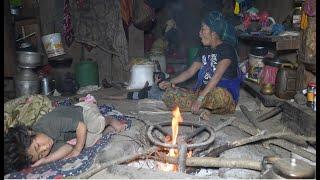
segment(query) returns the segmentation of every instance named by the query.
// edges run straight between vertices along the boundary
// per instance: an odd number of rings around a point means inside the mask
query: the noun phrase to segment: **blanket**
[[[76,176],[88,170],[92,165],[98,152],[102,149],[106,147],[110,139],[114,134],[108,133],[110,134],[104,134],[93,146],[85,148],[83,150],[79,156],[67,159],[63,159],[47,164],[38,167],[32,168],[26,168],[21,171],[5,175],[4,178],[11,179],[60,179],[69,176]],[[128,117],[123,115],[118,111],[115,110],[114,106],[110,105],[102,105],[98,107],[102,114],[106,116],[106,115],[111,116],[120,121],[127,124],[127,129],[131,127],[131,121]],[[60,106],[69,106],[73,104],[66,101],[70,101],[67,99],[57,103]]]

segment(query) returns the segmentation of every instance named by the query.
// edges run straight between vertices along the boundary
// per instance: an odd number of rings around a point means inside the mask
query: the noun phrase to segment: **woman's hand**
[[[155,74],[155,84],[158,84],[160,81],[161,80],[159,76],[161,76],[159,74]]]
[[[170,83],[172,82],[166,81],[161,81],[163,82],[159,83],[159,88],[165,90],[169,87],[173,86],[174,88],[174,84]]]
[[[199,114],[201,105],[202,105],[202,102],[197,100],[195,100],[192,105],[191,110],[192,113],[195,114]]]

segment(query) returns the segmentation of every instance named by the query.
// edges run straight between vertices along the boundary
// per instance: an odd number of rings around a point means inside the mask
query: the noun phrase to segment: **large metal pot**
[[[38,76],[31,70],[33,69],[22,69],[17,75],[15,78],[15,84],[16,92],[16,96],[19,97],[23,95],[39,94],[39,88],[40,84]]]
[[[41,54],[36,52],[21,51],[17,51],[17,60],[20,67],[27,68],[34,68],[41,65],[42,63]]]

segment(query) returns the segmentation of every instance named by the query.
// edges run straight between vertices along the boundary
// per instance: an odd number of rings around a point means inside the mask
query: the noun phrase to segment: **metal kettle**
[[[296,89],[297,77],[297,71],[293,64],[287,63],[285,63],[281,65],[277,73],[276,79],[275,82],[275,95],[280,98],[283,99],[292,99],[296,93],[297,87]]]

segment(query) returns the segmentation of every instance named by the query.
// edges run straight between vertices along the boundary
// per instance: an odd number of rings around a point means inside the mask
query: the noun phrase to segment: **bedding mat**
[[[93,146],[85,148],[83,150],[79,156],[68,159],[63,159],[47,164],[38,167],[32,168],[27,168],[17,172],[5,175],[4,178],[11,179],[60,179],[69,176],[76,176],[86,171],[91,167],[98,152],[102,149],[108,144],[110,139],[114,134],[104,134],[101,139],[98,140]],[[111,116],[120,121],[127,124],[127,129],[131,128],[131,119],[119,112],[115,110],[114,106],[110,105],[100,105],[99,108],[101,113],[105,116]],[[68,106],[73,103],[62,103],[58,106]]]

